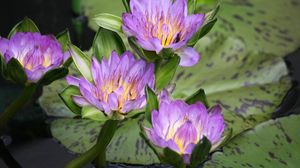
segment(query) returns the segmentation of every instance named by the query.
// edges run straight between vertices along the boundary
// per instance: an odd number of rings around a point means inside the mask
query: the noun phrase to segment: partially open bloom
[[[152,143],[159,147],[163,148],[167,147],[178,153],[183,156],[185,163],[189,164],[189,159],[195,145],[205,136],[213,145],[219,142],[225,127],[224,119],[221,113],[221,109],[218,105],[213,107],[209,110],[200,102],[190,105],[181,100],[168,100],[166,101],[161,101],[160,104],[159,109],[152,112],[152,128],[145,128],[145,132]]]
[[[174,0],[174,4],[172,0],[131,0],[130,5],[131,13],[127,13],[123,14],[123,30],[128,36],[132,36],[136,38],[137,42],[146,50],[160,52],[164,48],[172,48],[181,58],[180,66],[191,66],[195,64],[199,61],[200,57],[198,53],[191,47],[187,47],[187,43],[190,38],[198,31],[202,24],[204,20],[204,14],[198,14],[188,15],[187,0]]]
[[[0,51],[3,56],[6,63],[10,61],[13,58],[17,59],[23,67],[25,72],[27,76],[27,80],[33,82],[37,82],[44,74],[50,70],[61,66],[64,60],[64,54],[62,50],[61,46],[54,36],[50,35],[41,35],[40,33],[36,33],[28,32],[26,33],[20,32],[15,33],[10,39],[0,38]]]
[[[135,60],[134,56],[130,52],[126,52],[120,57],[113,51],[108,61],[104,58],[102,59],[101,63],[94,57],[91,64],[91,69],[93,81],[91,82],[84,78],[77,78],[70,76],[67,77],[67,82],[71,85],[79,86],[81,96],[73,96],[74,102],[80,106],[93,106],[100,110],[105,112],[108,116],[112,116],[112,112],[117,112],[120,114],[125,114],[131,111],[143,108],[146,103],[144,89],[148,84],[152,89],[154,86],[154,64],[148,64],[142,60]]]

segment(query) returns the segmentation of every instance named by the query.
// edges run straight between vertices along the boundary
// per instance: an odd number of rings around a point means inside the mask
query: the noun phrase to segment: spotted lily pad
[[[212,159],[205,164],[204,168],[225,168],[240,167],[267,168],[271,167],[292,168],[298,167],[300,163],[299,156],[300,158],[299,148],[300,150],[300,136],[299,132],[300,126],[300,115],[295,115],[287,117],[268,121],[257,126],[253,129],[237,137],[227,145],[223,148],[223,152],[217,152],[213,154]]]
[[[287,77],[288,72],[285,64],[282,58],[269,54],[253,51],[248,51],[244,43],[239,39],[218,34],[209,36],[202,39],[197,43],[195,47],[202,55],[202,60],[195,66],[188,68],[180,68],[177,73],[173,81],[177,85],[173,95],[178,98],[183,98],[196,92],[199,88],[203,88],[207,95],[209,103],[213,104],[217,103],[222,105],[223,109],[223,113],[227,122],[227,126],[233,129],[233,136],[245,130],[253,127],[259,123],[269,119],[271,115],[280,104],[283,98],[291,85],[289,77]]]
[[[154,153],[140,136],[140,128],[138,122],[139,118],[135,119],[130,119],[122,124],[118,129],[115,134],[110,144],[107,149],[107,160],[111,162],[127,163],[142,164],[146,164],[159,163],[158,159]],[[51,126],[52,135],[58,139],[65,147],[76,153],[82,153],[88,150],[95,144],[102,125],[102,123],[90,120],[78,119],[58,119],[53,122]]]
[[[297,15],[298,17],[300,14],[300,2],[295,0],[273,0],[272,2],[265,0],[223,0],[221,3],[221,7],[218,15],[219,19],[212,32],[221,32],[227,35],[239,37],[246,44],[248,49],[251,50],[261,51],[274,54],[281,57],[293,51],[299,47],[300,41],[300,26]]]

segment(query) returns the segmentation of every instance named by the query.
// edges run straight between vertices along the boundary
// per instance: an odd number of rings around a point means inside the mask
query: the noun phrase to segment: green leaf
[[[67,29],[57,35],[56,37],[61,46],[63,51],[65,52],[68,51],[69,47],[68,47],[71,43],[69,31]]]
[[[123,54],[126,50],[125,46],[121,38],[117,33],[103,28],[99,28],[99,29],[95,36],[93,43],[93,51],[96,56],[97,56],[98,60],[102,60],[100,59],[104,56],[107,58],[109,58],[112,52],[112,51],[116,51],[119,55]]]
[[[234,139],[223,148],[223,152],[217,152],[212,155],[212,160],[207,162],[203,168],[215,168],[246,167],[290,167],[290,168],[299,166],[300,162],[298,158],[300,157],[299,151],[300,145],[300,136],[299,132],[300,126],[299,122],[300,120],[300,115],[294,115],[282,118],[274,120],[270,120],[261,124],[256,126],[253,130],[248,131],[240,135]]]
[[[17,32],[39,32],[39,30],[35,24],[32,20],[26,17],[23,20],[16,24],[10,32],[8,36],[8,38],[10,38]]]
[[[163,162],[173,165],[175,167],[179,168],[184,167],[184,164],[182,156],[180,155],[176,152],[168,148],[164,148],[163,153],[164,155],[162,157]]]
[[[97,121],[103,121],[101,122],[108,120],[108,118],[104,113],[100,111],[96,108],[92,106],[85,106],[82,108],[82,112],[81,114],[82,118],[91,119]]]
[[[201,141],[197,143],[197,144],[194,148],[192,152],[190,160],[191,162],[191,166],[192,168],[196,168],[203,162],[204,162],[208,155],[211,149],[211,144],[209,140],[204,136],[201,140]]]
[[[54,81],[62,78],[66,76],[68,73],[69,72],[67,68],[61,67],[63,68],[58,68],[50,70],[46,73],[43,76],[38,82],[39,84],[44,85],[48,85],[52,83]]]
[[[151,114],[153,110],[157,110],[158,109],[159,103],[156,95],[154,91],[153,91],[148,85],[145,90],[146,98],[147,102],[145,112],[145,117],[149,123],[152,123],[151,118]]]
[[[23,68],[23,67],[17,59],[13,58],[12,58],[8,61],[7,65],[6,72],[5,72],[11,81],[19,84],[24,84],[27,80],[27,76]]]
[[[158,70],[156,71],[155,75],[156,79],[156,83],[155,85],[156,89],[160,91],[161,90],[165,88],[170,82],[173,78],[174,76],[180,61],[180,57],[176,55],[173,56],[173,57],[166,61],[166,63],[160,66]]]
[[[75,103],[74,102],[72,96],[79,96],[81,95],[78,87],[71,85],[69,86],[62,91],[59,95],[60,97],[68,108],[74,113],[78,115],[81,114],[81,107],[79,106]]]
[[[77,47],[74,45],[70,44],[70,53],[77,68],[83,76],[83,77],[89,81],[93,81],[91,71],[91,59]]]
[[[159,163],[159,161],[155,154],[151,149],[140,136],[140,128],[138,123],[140,118],[130,119],[124,121],[117,130],[112,140],[107,149],[107,161],[114,162],[122,163],[147,164]],[[96,143],[99,132],[103,123],[104,122],[97,122],[92,120],[76,119],[59,119],[54,121],[51,125],[51,131],[53,136],[62,144],[73,152],[78,153],[82,153],[86,151],[92,147]]]
[[[185,103],[192,104],[193,104],[197,102],[197,101],[201,101],[206,107],[207,108],[209,108],[209,106],[206,96],[205,91],[203,89],[199,89],[199,90],[185,100],[187,102]]]
[[[113,15],[108,13],[100,13],[102,14],[97,14],[94,19],[97,25],[103,28],[116,32],[122,32],[122,19],[118,16]]]

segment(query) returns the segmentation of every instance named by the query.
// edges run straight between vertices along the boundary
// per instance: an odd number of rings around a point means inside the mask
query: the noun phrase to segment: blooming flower
[[[133,110],[140,109],[145,106],[146,100],[144,90],[145,86],[148,85],[152,88],[154,87],[154,64],[148,64],[142,60],[135,60],[134,56],[130,52],[126,52],[120,57],[113,51],[108,61],[104,58],[102,59],[101,63],[94,57],[91,64],[91,69],[93,81],[91,82],[84,78],[77,78],[70,76],[67,77],[67,82],[72,85],[78,86],[82,96],[73,96],[74,102],[80,106],[86,106],[91,105],[111,116],[115,110],[121,114],[125,114]]]
[[[130,5],[131,13],[123,13],[123,24],[122,28],[125,33],[129,36],[135,37],[137,41],[144,49],[158,53],[164,48],[171,48],[181,57],[180,66],[191,66],[195,64],[199,61],[200,57],[198,53],[192,47],[187,47],[187,43],[190,38],[198,31],[202,24],[204,20],[204,14],[198,14],[188,15],[187,0],[175,0],[175,3],[171,0],[131,0]]]
[[[159,109],[152,112],[152,128],[145,128],[146,135],[154,145],[164,148],[167,147],[175,151],[183,156],[185,163],[189,164],[189,159],[195,145],[205,136],[209,139],[212,144],[213,145],[219,142],[225,127],[223,117],[221,113],[221,109],[219,105],[215,106],[209,110],[200,102],[190,105],[181,100],[169,100],[159,102],[160,103]]]
[[[13,58],[17,59],[23,67],[27,76],[28,81],[36,82],[48,71],[55,68],[61,66],[64,60],[64,54],[62,50],[61,46],[54,36],[50,35],[41,35],[40,33],[36,33],[28,32],[26,33],[20,32],[15,33],[10,39],[0,38],[0,51],[3,56],[6,63]]]

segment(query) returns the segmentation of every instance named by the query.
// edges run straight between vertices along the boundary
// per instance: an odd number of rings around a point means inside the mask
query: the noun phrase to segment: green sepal
[[[10,80],[13,82],[20,84],[24,84],[27,80],[27,76],[23,68],[23,67],[17,59],[13,58],[11,58],[8,62],[6,66],[6,70],[5,73],[9,79]]]
[[[63,52],[69,51],[68,50],[69,48],[68,47],[71,42],[69,31],[67,29],[57,35],[56,38],[60,44],[62,48]]]
[[[95,16],[93,20],[95,21],[97,25],[103,28],[116,32],[122,32],[122,19],[118,16],[113,15],[108,13],[100,13]]]
[[[151,118],[151,114],[153,110],[157,110],[159,105],[159,103],[156,95],[154,91],[148,86],[145,89],[146,98],[147,102],[145,112],[145,117],[147,121],[151,124],[152,123]]]
[[[97,32],[94,39],[92,49],[93,47],[93,52],[100,61],[104,55],[107,59],[110,57],[112,51],[116,51],[119,55],[123,54],[126,50],[126,48],[121,38],[117,33],[100,27]]]
[[[91,82],[92,81],[93,81],[91,70],[91,59],[83,52],[77,47],[75,45],[71,44],[69,45],[70,53],[71,55],[75,64],[75,65],[81,74],[82,74],[84,78]]]
[[[163,152],[163,156],[161,156],[162,161],[166,163],[170,164],[177,168],[184,168],[185,166],[185,162],[184,164],[183,157],[181,155],[174,151],[168,148],[164,148]]]
[[[144,51],[137,43],[135,38],[133,37],[129,37],[128,40],[128,42],[130,46],[140,58],[143,58],[147,60],[148,62],[148,60],[145,56]]]
[[[81,95],[80,92],[79,88],[75,86],[71,85],[66,88],[60,93],[59,94],[60,97],[68,108],[74,113],[78,115],[82,114],[81,113],[81,109],[83,109],[75,103],[74,102],[72,97],[77,95]]]
[[[131,11],[130,8],[130,0],[122,0],[124,7],[126,11],[126,12],[130,12]]]
[[[95,107],[91,106],[86,106],[82,107],[82,112],[81,114],[82,118],[91,119],[91,120],[100,121],[105,121],[109,119],[103,112],[99,110]]]
[[[200,164],[204,162],[208,155],[210,151],[211,147],[211,142],[204,136],[196,145],[193,150],[191,156],[190,160],[190,164],[191,168],[197,168]]]
[[[127,115],[126,113],[126,118],[135,118],[141,114],[145,113],[145,110],[143,109],[139,109],[141,110],[136,110],[130,111]]]
[[[63,67],[62,68],[58,68],[50,70],[43,75],[43,77],[37,82],[41,85],[48,85],[55,81],[64,77],[69,73],[67,72],[69,72],[67,68]]]
[[[165,88],[170,82],[173,78],[174,76],[180,61],[180,57],[177,55],[172,56],[174,57],[169,58],[169,60],[165,61],[165,63],[161,65],[160,66],[156,71],[155,74],[156,81],[155,86],[155,88],[159,91]]]
[[[175,53],[174,52],[172,48],[164,48],[160,51],[159,56],[162,58],[169,58],[173,57]]]
[[[193,104],[197,102],[197,101],[201,101],[206,107],[207,108],[209,108],[209,106],[205,92],[203,89],[200,89],[198,90],[192,95],[188,97],[185,101],[187,104]]]
[[[3,78],[6,79],[7,79],[6,72],[5,74],[6,70],[6,63],[4,58],[0,52],[0,72]]]
[[[210,32],[217,21],[217,20],[216,16],[220,8],[220,7],[218,4],[215,9],[206,14],[205,19],[205,20],[202,26],[198,32],[196,32],[194,36],[188,41],[188,46],[193,46],[203,37]]]
[[[39,29],[38,28],[32,20],[27,17],[25,17],[25,18],[14,26],[10,32],[8,36],[8,40],[9,39],[17,32],[39,32]]]
[[[217,18],[215,18],[215,19],[211,21],[206,24],[191,38],[188,43],[189,46],[193,46],[203,37],[210,32],[210,31],[213,27],[217,21]]]

